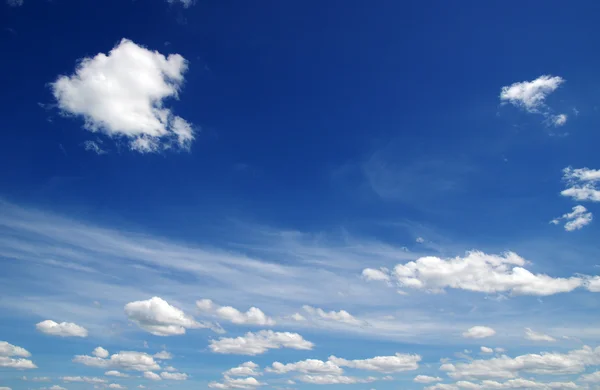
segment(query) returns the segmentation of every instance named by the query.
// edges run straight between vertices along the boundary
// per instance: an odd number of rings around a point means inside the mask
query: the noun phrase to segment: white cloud
[[[548,335],[541,333],[536,332],[529,328],[525,328],[525,338],[529,340],[536,341],[556,342],[556,339]]]
[[[126,389],[128,388],[119,384],[113,383],[112,383],[108,385],[108,388],[113,389]]]
[[[188,8],[189,7],[193,4],[195,0],[167,0],[168,3],[173,4],[181,4],[184,8]]]
[[[23,5],[24,4],[24,0],[6,0],[7,5],[13,7],[18,7]]]
[[[39,389],[41,390],[67,390],[66,388],[56,385],[54,385],[50,387],[43,387]]]
[[[547,390],[566,390],[577,389],[581,388],[572,382],[554,382],[546,383],[520,378],[516,378],[503,382],[499,382],[491,380],[485,380],[480,383],[475,383],[467,381],[459,381],[454,384],[437,384],[433,386],[426,387],[426,390],[459,390],[463,389],[472,390],[485,390],[508,389]]]
[[[562,126],[567,122],[568,116],[565,114],[560,114],[550,117],[551,122],[554,126],[558,127]]]
[[[585,345],[582,349],[570,351],[564,354],[553,352],[543,352],[539,354],[528,354],[511,358],[505,355],[487,360],[473,360],[467,363],[444,364],[439,368],[454,379],[484,379],[493,378],[506,379],[515,378],[521,372],[543,375],[560,375],[575,374],[583,372],[587,366],[600,364],[600,347],[593,349]]]
[[[50,335],[62,337],[81,337],[83,338],[88,336],[88,332],[85,328],[74,323],[63,322],[59,323],[51,320],[46,320],[36,324],[37,330],[43,333]]]
[[[167,372],[175,372],[178,370],[174,367],[172,366],[168,366],[163,369],[163,370]]]
[[[10,387],[2,386],[0,386],[0,390],[12,390]]]
[[[418,243],[424,243],[425,241],[426,240],[422,237],[417,237],[415,241]]]
[[[129,375],[120,372],[116,370],[111,370],[104,373],[105,376],[124,377],[128,377]]]
[[[509,86],[502,87],[500,96],[500,100],[504,102],[508,102],[529,112],[535,113],[539,113],[541,109],[545,108],[545,100],[548,95],[556,90],[565,80],[558,76],[543,75],[532,81],[515,82]]]
[[[255,378],[251,377],[243,378],[236,378],[224,377],[223,382],[211,382],[207,385],[211,388],[219,389],[223,390],[236,389],[253,389],[263,385],[264,384],[260,382]]]
[[[170,109],[164,107],[163,101],[168,98],[177,98],[187,69],[187,62],[180,54],[172,54],[167,57],[156,51],[151,51],[124,38],[108,55],[101,53],[92,58],[85,58],[79,61],[74,73],[69,76],[61,75],[51,85],[52,91],[60,109],[67,114],[84,117],[84,129],[94,132],[101,132],[111,137],[124,137],[129,139],[131,148],[140,152],[152,152],[176,146],[187,150],[195,136],[189,123],[172,113]]]
[[[210,341],[210,348],[214,353],[229,354],[254,355],[265,353],[268,349],[290,348],[300,350],[309,350],[313,348],[313,343],[304,340],[302,336],[296,333],[284,332],[274,332],[270,330],[263,330],[255,333],[249,332],[242,336],[234,338],[222,338]]]
[[[258,376],[262,374],[258,371],[259,365],[251,361],[248,361],[236,367],[231,368],[223,373],[224,376]]]
[[[542,274],[534,274],[523,267],[527,264],[525,259],[512,252],[508,252],[501,255],[489,255],[479,251],[470,251],[463,257],[458,257],[447,259],[431,256],[423,257],[405,264],[397,264],[392,273],[399,286],[409,288],[423,290],[436,293],[442,292],[447,288],[461,289],[471,291],[490,293],[509,292],[514,295],[533,295],[542,296],[571,291],[583,285],[583,280],[577,277],[565,278],[555,278]]]
[[[378,379],[373,377],[362,378],[345,376],[335,375],[303,375],[298,377],[299,381],[306,383],[322,385],[333,384],[344,384],[367,383],[373,382]]]
[[[25,349],[21,347],[13,345],[5,341],[0,341],[0,356],[5,357],[15,356],[20,357],[30,357],[31,353]]]
[[[270,326],[275,325],[275,321],[271,318],[267,316],[258,308],[252,307],[244,313],[230,306],[218,306],[208,299],[203,299],[196,302],[196,305],[198,309],[204,312],[212,313],[220,318],[231,322],[235,324],[254,325]]]
[[[25,376],[24,375],[21,379],[25,381],[29,381],[28,380],[35,382],[49,382],[51,378],[47,377],[35,377],[29,378]]]
[[[397,353],[392,356],[377,356],[369,359],[349,360],[332,356],[329,357],[329,361],[334,363],[339,366],[344,367],[348,367],[362,370],[375,371],[383,373],[388,373],[408,371],[418,369],[421,356],[414,354],[403,354]]]
[[[93,350],[92,355],[93,355],[99,358],[106,358],[109,356],[109,352],[105,349],[99,346]]]
[[[495,351],[491,348],[483,346],[481,346],[480,349],[481,353],[489,354],[494,352]]]
[[[295,313],[289,317],[294,321],[303,322],[301,321],[306,321],[306,318],[302,315],[299,313]]]
[[[466,338],[472,338],[477,339],[490,337],[496,334],[495,330],[489,327],[485,326],[473,326],[463,333],[462,336]]]
[[[97,384],[106,383],[107,381],[101,378],[96,377],[76,376],[66,376],[61,378],[61,380],[68,383],[73,382],[77,382],[88,383]]]
[[[573,207],[572,212],[564,214],[562,216],[551,221],[551,223],[558,225],[561,220],[566,220],[564,227],[566,231],[572,231],[580,229],[592,222],[593,217],[591,212],[588,212],[586,208],[580,205],[578,205]]]
[[[186,329],[195,328],[204,328],[209,327],[205,324],[199,323],[191,316],[186,314],[181,310],[171,305],[160,297],[154,297],[144,301],[139,301],[131,302],[125,305],[125,312],[129,319],[135,323],[141,328],[152,334],[159,336],[169,336],[185,334]]]
[[[159,364],[154,360],[152,356],[145,353],[132,351],[123,351],[112,355],[107,359],[92,356],[82,355],[76,355],[73,360],[73,362],[80,363],[92,367],[130,371],[146,371],[159,370],[160,368]]]
[[[285,364],[278,362],[273,362],[272,367],[266,368],[266,371],[281,374],[292,372],[298,372],[306,374],[329,375],[340,375],[343,373],[343,369],[332,361],[326,361],[326,362],[316,359],[307,359],[299,362]]]
[[[417,375],[413,380],[414,382],[421,383],[429,383],[438,382],[442,381],[442,378],[438,377],[429,376],[425,375]]]
[[[101,143],[101,141],[96,142],[96,141],[87,140],[83,143],[85,151],[90,151],[100,155],[106,154],[107,152],[100,147],[99,143]]]
[[[312,316],[326,320],[332,321],[339,322],[351,325],[364,325],[365,322],[359,320],[346,311],[345,310],[335,311],[331,311],[327,312],[320,308],[316,308],[306,305],[303,306],[304,311]]]
[[[143,373],[143,377],[150,380],[155,381],[159,381],[162,379],[161,376],[155,373],[150,371],[147,371]]]
[[[160,375],[162,379],[169,380],[183,381],[188,379],[188,375],[184,373],[180,373],[176,372],[175,373],[163,371]]]
[[[561,192],[562,196],[570,197],[578,201],[585,201],[600,202],[600,189],[598,189],[597,185],[600,181],[600,170],[589,169],[588,167],[573,169],[572,167],[563,168],[563,178],[570,186]]]
[[[5,341],[0,341],[0,367],[20,369],[33,369],[38,367],[29,359],[24,359],[24,357],[29,357],[31,356],[30,352],[23,348],[9,343]]]
[[[365,280],[370,281],[383,281],[388,282],[390,281],[389,270],[385,269],[386,268],[380,269],[381,270],[368,268],[362,271],[362,276]]]
[[[173,358],[173,355],[167,351],[162,351],[153,355],[154,358],[162,360],[169,360]]]
[[[591,373],[583,375],[578,379],[578,381],[585,382],[589,382],[596,383],[600,382],[600,371],[596,371]]]

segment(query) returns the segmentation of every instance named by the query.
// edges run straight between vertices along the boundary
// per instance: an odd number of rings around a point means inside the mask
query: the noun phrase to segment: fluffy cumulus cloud
[[[567,231],[571,231],[578,230],[586,226],[591,223],[593,218],[592,213],[587,210],[584,206],[578,205],[572,208],[572,212],[564,214],[562,216],[551,221],[551,223],[556,225],[560,224],[561,220],[567,221],[566,222],[563,228]]]
[[[325,311],[320,308],[315,308],[307,305],[303,305],[303,310],[314,318],[322,319],[322,320],[338,322],[351,325],[365,325],[365,322],[359,320],[345,310],[333,311]]]
[[[122,351],[112,355],[108,358],[102,358],[94,356],[82,355],[76,355],[73,360],[73,362],[83,364],[87,366],[108,369],[131,371],[151,371],[160,369],[160,365],[156,362],[152,356],[145,353],[133,351]]]
[[[429,376],[425,375],[417,375],[413,380],[414,382],[421,383],[431,383],[438,382],[442,381],[442,378],[438,377]]]
[[[253,377],[239,378],[230,378],[232,377],[224,377],[222,382],[211,382],[208,384],[209,388],[219,389],[223,390],[236,389],[253,389],[263,385],[260,381]]]
[[[150,380],[154,381],[158,381],[162,380],[161,376],[155,373],[150,371],[147,371],[143,373],[143,377]]]
[[[489,327],[485,326],[473,326],[466,331],[462,333],[462,337],[469,338],[478,339],[490,337],[496,334],[495,330]]]
[[[107,381],[101,378],[96,377],[78,376],[67,376],[60,378],[65,382],[69,383],[73,382],[77,382],[93,384],[102,384],[107,382]]]
[[[338,366],[370,371],[375,371],[383,373],[389,373],[409,371],[418,369],[421,356],[414,354],[402,354],[398,353],[391,356],[378,356],[366,359],[349,360],[333,356],[329,357],[329,361],[334,363]]]
[[[65,337],[81,337],[83,338],[88,336],[88,332],[85,328],[74,323],[64,322],[58,323],[54,321],[50,320],[46,320],[36,324],[37,330],[43,333],[54,336]]]
[[[92,351],[92,355],[101,358],[107,358],[109,355],[109,351],[99,346]]]
[[[581,376],[578,381],[582,382],[595,383],[600,383],[600,371],[596,371]]]
[[[172,354],[167,351],[162,351],[153,355],[154,358],[161,360],[169,360],[173,358]]]
[[[236,367],[229,369],[222,374],[225,376],[233,377],[236,376],[258,376],[262,374],[259,371],[259,365],[251,361],[248,361]]]
[[[558,76],[543,75],[534,80],[530,81],[517,82],[501,88],[500,100],[504,103],[508,103],[532,113],[540,114],[544,115],[549,122],[556,126],[561,126],[565,124],[567,120],[567,115],[563,114],[553,115],[545,103],[547,96],[556,90],[566,81]]]
[[[116,370],[111,370],[104,373],[105,376],[122,377],[128,377],[129,375],[120,372]]]
[[[336,375],[303,375],[298,377],[298,380],[305,383],[321,385],[338,384],[348,384],[365,383],[369,383],[373,382],[377,380],[377,378],[373,377],[362,378],[356,377]]]
[[[144,301],[136,301],[126,304],[124,310],[129,319],[141,328],[154,335],[161,336],[185,335],[186,329],[195,328],[206,328],[210,326],[196,321],[192,316],[188,315],[178,308],[171,305],[160,297],[154,297]]]
[[[556,339],[548,335],[541,333],[536,332],[529,328],[525,328],[525,338],[529,340],[536,341],[556,342]]]
[[[79,116],[84,119],[84,128],[93,132],[100,132],[110,137],[128,138],[131,149],[141,152],[153,152],[174,147],[188,149],[194,137],[192,125],[164,106],[164,101],[169,98],[177,98],[184,80],[184,75],[187,69],[187,62],[180,54],[171,54],[166,57],[161,53],[144,48],[127,39],[124,39],[107,54],[100,53],[93,57],[80,60],[73,74],[59,76],[51,85],[53,94],[61,111],[68,115]]]
[[[466,381],[459,381],[454,384],[437,384],[432,386],[426,387],[426,390],[493,390],[497,389],[534,390],[566,390],[577,389],[581,388],[572,382],[554,382],[546,383],[520,378],[500,382],[491,380],[485,380],[477,383]]]
[[[203,312],[215,315],[220,318],[231,322],[235,324],[270,326],[275,325],[275,321],[258,308],[254,307],[249,308],[246,312],[242,312],[230,306],[219,306],[209,299],[203,299],[196,302],[196,305],[199,310]]]
[[[174,372],[170,372],[164,371],[165,372],[161,372],[160,377],[163,379],[167,380],[184,381],[188,379],[188,375],[185,373]]]
[[[488,347],[482,346],[480,348],[481,353],[488,354],[493,353],[494,351],[493,349]]]
[[[211,352],[226,354],[255,355],[261,354],[270,349],[290,348],[300,350],[311,350],[314,346],[312,342],[305,340],[300,334],[288,332],[276,332],[269,330],[263,330],[255,333],[249,332],[242,336],[234,338],[220,338],[217,340],[211,340],[210,345]]]
[[[563,179],[568,185],[566,189],[561,192],[562,196],[573,198],[574,200],[581,201],[585,201],[600,202],[600,189],[597,187],[600,182],[600,170],[591,169],[586,167],[574,169],[572,167],[568,167],[563,170]]]
[[[486,360],[473,360],[466,363],[444,364],[439,368],[448,374],[451,378],[459,380],[509,379],[516,378],[519,373],[526,373],[544,375],[564,375],[581,373],[589,366],[600,365],[600,347],[593,349],[585,345],[582,349],[570,351],[566,353],[548,352],[543,352],[539,354],[531,354],[521,355],[514,358],[504,355]]]
[[[431,256],[423,257],[405,264],[398,264],[390,274],[400,287],[421,290],[436,293],[442,292],[447,288],[451,288],[486,293],[497,293],[508,292],[514,295],[529,295],[544,296],[571,291],[583,285],[585,281],[580,277],[556,278],[542,274],[534,274],[525,268],[527,261],[513,252],[508,252],[501,255],[492,255],[477,251],[470,251],[465,256],[447,259]]]
[[[343,373],[343,369],[338,365],[331,361],[323,361],[315,359],[309,359],[297,362],[285,364],[278,362],[274,362],[271,367],[267,368],[266,371],[279,374],[283,374],[291,372],[298,372],[306,374],[327,375],[340,375]]]
[[[23,348],[9,343],[5,341],[0,341],[0,367],[18,369],[34,369],[38,367],[30,360],[26,358],[31,356],[30,352]]]

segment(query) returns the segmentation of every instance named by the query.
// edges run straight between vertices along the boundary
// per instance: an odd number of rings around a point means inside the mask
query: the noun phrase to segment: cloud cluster
[[[216,353],[227,354],[254,355],[262,354],[270,349],[290,348],[300,350],[311,350],[315,344],[304,339],[300,334],[288,332],[275,332],[271,330],[262,330],[255,333],[249,332],[244,335],[234,338],[220,338],[217,340],[211,340],[209,346],[211,350]]]
[[[126,304],[124,308],[127,317],[141,328],[154,335],[161,336],[166,336],[181,335],[186,333],[186,329],[203,328],[210,328],[211,325],[197,321],[191,316],[186,314],[182,310],[171,305],[160,297],[154,297],[144,301],[136,301]]]
[[[322,320],[338,322],[350,325],[367,325],[364,321],[359,320],[352,315],[348,312],[344,310],[334,311],[329,311],[327,312],[320,308],[316,308],[308,305],[304,305],[303,310],[311,316]]]
[[[60,110],[67,115],[80,116],[84,119],[84,128],[93,132],[101,132],[110,137],[128,138],[130,148],[142,153],[158,151],[174,147],[188,149],[194,138],[194,132],[191,124],[164,106],[164,101],[168,98],[177,98],[184,80],[184,74],[187,69],[187,62],[180,54],[171,54],[167,57],[156,51],[151,51],[124,38],[107,54],[100,53],[93,57],[80,59],[73,75],[61,75],[51,85],[52,91]]]
[[[74,357],[73,362],[83,364],[87,366],[108,369],[130,371],[139,371],[141,372],[159,370],[160,366],[154,359],[152,356],[145,353],[133,351],[122,351],[106,358],[96,357],[98,356],[78,355]]]
[[[427,390],[501,390],[505,389],[508,390],[512,389],[519,390],[570,390],[581,388],[572,382],[553,382],[547,383],[520,378],[500,382],[491,380],[485,380],[477,383],[466,381],[459,381],[454,384],[438,384],[424,388]]]
[[[592,213],[587,210],[584,206],[578,205],[572,208],[572,212],[563,214],[562,216],[551,221],[552,224],[558,225],[561,220],[567,220],[563,228],[567,231],[571,231],[578,230],[586,226],[591,223],[593,218]]]
[[[202,312],[215,315],[220,318],[231,322],[232,323],[242,325],[252,325],[271,326],[275,325],[275,321],[270,317],[266,316],[259,308],[252,307],[244,313],[230,306],[219,306],[209,299],[203,299],[196,302],[196,307]]]
[[[485,326],[474,326],[465,331],[462,335],[463,337],[468,338],[478,339],[490,337],[496,334],[495,330],[489,327]]]
[[[558,76],[543,75],[532,81],[517,82],[507,86],[502,87],[500,95],[501,102],[505,103],[509,103],[530,113],[542,114],[548,122],[556,126],[561,126],[565,124],[567,120],[567,114],[562,114],[554,115],[545,103],[547,97],[566,81]]]
[[[600,182],[600,170],[591,169],[586,167],[574,169],[572,167],[568,167],[563,170],[563,180],[568,184],[568,188],[562,191],[561,196],[570,197],[578,201],[583,201],[600,202],[600,189],[597,187]]]
[[[233,378],[225,376],[221,382],[217,382],[213,381],[208,384],[208,387],[211,388],[223,390],[238,389],[254,389],[260,386],[264,385],[264,383],[259,382],[256,378],[252,377],[240,378]]]
[[[23,348],[18,346],[13,345],[5,341],[0,341],[0,367],[18,369],[34,369],[38,367],[30,360],[24,358],[31,357],[30,352]]]
[[[536,341],[554,342],[557,340],[556,339],[548,335],[541,333],[536,332],[529,328],[525,328],[525,338],[529,340]]]
[[[500,255],[492,255],[477,251],[470,251],[465,256],[447,259],[431,256],[423,257],[405,264],[397,264],[393,271],[387,274],[383,270],[365,269],[362,273],[367,280],[394,280],[400,287],[426,291],[436,293],[442,292],[447,288],[460,289],[470,291],[486,293],[499,293],[508,292],[514,295],[529,295],[544,296],[571,291],[583,285],[585,281],[580,277],[556,278],[542,274],[534,274],[525,268],[526,260],[511,251]]]
[[[46,320],[36,324],[37,330],[43,333],[54,336],[65,337],[81,337],[83,338],[88,336],[88,332],[85,328],[74,323],[63,322],[59,323],[51,320]]]
[[[236,367],[231,368],[224,372],[223,375],[231,377],[236,376],[260,376],[261,374],[259,370],[259,365],[251,361],[248,361]]]

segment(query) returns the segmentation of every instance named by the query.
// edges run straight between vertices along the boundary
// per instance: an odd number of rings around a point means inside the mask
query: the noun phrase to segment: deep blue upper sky
[[[141,234],[186,248],[209,247],[280,264],[314,260],[355,272],[353,282],[360,283],[361,268],[388,266],[425,256],[462,256],[471,248],[495,255],[511,249],[535,264],[529,270],[557,277],[596,274],[599,251],[597,222],[571,232],[547,222],[582,204],[593,214],[598,205],[562,196],[564,167],[599,169],[600,113],[599,3],[595,1],[368,1],[348,0],[258,1],[198,0],[189,7],[163,0],[25,0],[21,6],[0,5],[0,108],[0,194],[3,231],[8,238],[0,241],[0,273],[14,280],[27,277],[13,238],[27,247],[74,247],[91,252],[86,243],[71,241],[32,229],[23,234],[17,220],[30,218],[33,227],[43,218],[59,218],[60,224],[81,223],[90,229],[104,228],[116,234]],[[126,138],[85,130],[83,117],[58,109],[52,85],[60,75],[72,75],[79,60],[111,51],[123,38],[164,55],[177,53],[189,61],[178,99],[168,98],[163,104],[195,127],[195,138],[188,150],[168,150],[143,154],[128,148]],[[541,114],[500,100],[501,87],[536,79],[543,75],[559,76],[565,81],[547,96]],[[223,302],[218,289],[212,296],[179,294],[175,286],[164,291],[149,289],[112,301],[118,310],[131,301],[166,295],[184,306],[204,297],[244,310],[255,304],[251,296]],[[588,291],[568,293],[582,297],[570,312],[574,323],[560,323],[555,311],[541,313],[534,323],[574,330],[579,322],[593,323],[598,306]],[[480,305],[502,305],[499,321],[541,304],[534,299],[486,300]],[[49,318],[29,306],[26,315],[0,299],[11,324],[32,324]],[[42,295],[39,285],[26,288],[26,284],[0,286],[1,296]],[[227,361],[213,373],[192,373],[199,386],[242,361]],[[25,388],[12,371],[0,371],[0,387],[5,374],[12,389]],[[450,349],[443,347],[433,362],[469,347],[458,342]],[[563,113],[569,117],[564,126],[553,126],[543,117]],[[12,328],[0,326],[1,338],[32,351],[36,348],[11,341]],[[554,302],[553,311],[569,306],[572,298],[545,297]],[[99,155],[83,147],[87,141],[98,142],[108,153]],[[279,310],[289,304],[265,298],[264,307]],[[189,287],[191,283],[182,267],[174,278]],[[584,340],[594,348],[600,334],[580,336]],[[325,310],[339,310],[359,303],[333,304]],[[110,252],[111,261],[136,262]],[[365,317],[374,310],[361,306],[354,311]],[[425,303],[438,298],[416,291]],[[426,245],[414,249],[416,237],[424,237]],[[88,354],[99,342],[87,349],[63,355]],[[319,359],[342,353],[329,348]],[[400,295],[385,298],[388,310]],[[355,349],[344,347],[346,352],[370,350],[363,344]],[[506,344],[518,345],[507,330]],[[308,297],[304,303],[319,307],[319,302]],[[90,322],[74,314],[70,322]],[[455,300],[448,294],[442,300],[451,306]],[[423,349],[434,348],[426,336]],[[142,276],[130,286],[145,285]],[[398,385],[387,381],[376,388]],[[389,254],[390,247],[406,254]],[[69,374],[48,372],[49,377]],[[561,345],[566,351],[578,345]]]

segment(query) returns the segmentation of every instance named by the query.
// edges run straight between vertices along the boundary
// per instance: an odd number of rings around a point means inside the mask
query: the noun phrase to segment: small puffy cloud
[[[442,381],[442,378],[438,377],[429,376],[425,375],[417,375],[413,380],[414,382],[421,383],[429,383],[438,382]]]
[[[375,371],[383,373],[389,373],[409,371],[418,369],[421,356],[414,354],[406,354],[396,353],[395,355],[389,356],[378,356],[366,359],[349,360],[332,356],[329,357],[329,361],[341,367],[348,367],[362,370]]]
[[[545,109],[545,101],[546,97],[557,89],[565,80],[558,76],[543,75],[532,81],[517,82],[507,86],[502,87],[500,97],[500,101],[510,103],[517,107],[522,108],[531,113],[539,113],[541,109]]]
[[[128,377],[129,375],[120,372],[116,370],[111,370],[104,373],[105,376],[124,377]]]
[[[561,192],[562,196],[570,197],[578,201],[585,201],[600,202],[600,190],[598,187],[598,183],[600,183],[600,170],[591,169],[586,167],[574,169],[571,167],[563,168],[563,179],[570,186]]]
[[[164,106],[164,101],[169,98],[177,98],[183,82],[188,63],[180,54],[171,54],[167,57],[156,51],[151,51],[124,38],[108,54],[100,53],[93,57],[80,59],[73,75],[61,75],[51,84],[52,92],[61,111],[67,115],[83,117],[85,129],[94,132],[101,132],[109,136],[129,139],[130,148],[143,153],[154,152],[174,147],[188,149],[194,138],[194,131],[189,123]]]
[[[566,220],[564,227],[566,231],[571,231],[578,230],[591,223],[593,218],[592,213],[587,211],[586,207],[579,205],[573,207],[572,212],[564,214],[562,216],[551,221],[552,224],[558,225],[561,220]]]
[[[168,366],[163,369],[163,370],[167,372],[175,372],[178,370],[174,367],[172,366]]]
[[[426,240],[422,237],[417,237],[415,241],[418,243],[424,243],[425,241]]]
[[[196,305],[199,310],[204,312],[213,314],[220,318],[231,322],[235,324],[270,326],[275,325],[275,321],[271,318],[267,316],[258,308],[252,307],[244,313],[230,306],[218,306],[208,299],[203,299],[196,302]]]
[[[61,378],[62,381],[69,383],[74,382],[78,382],[95,384],[99,384],[106,383],[107,381],[101,378],[96,377],[78,376],[66,376]]]
[[[100,358],[106,358],[109,356],[109,352],[105,349],[99,346],[93,350],[92,355],[97,357]]]
[[[495,351],[491,348],[483,346],[481,346],[480,349],[481,353],[488,354],[490,354],[494,352]]]
[[[13,345],[5,341],[0,341],[0,356],[5,357],[9,357],[13,356],[20,357],[30,357],[31,353],[25,349],[21,347]]]
[[[365,280],[370,281],[382,281],[389,282],[391,277],[387,274],[390,272],[386,269],[375,269],[367,268],[362,271],[362,276]]]
[[[43,333],[54,336],[65,337],[80,337],[84,338],[88,336],[88,332],[85,328],[74,323],[63,322],[59,323],[51,320],[46,320],[36,324],[37,330]]]
[[[303,375],[298,378],[301,382],[320,385],[335,384],[344,384],[367,383],[373,382],[378,379],[373,377],[362,378],[346,376],[336,375]]]
[[[143,373],[143,377],[150,380],[155,381],[159,381],[162,379],[161,376],[155,373],[150,371],[147,371]]]
[[[112,383],[108,385],[108,388],[113,389],[117,389],[121,390],[126,389],[128,388],[119,384],[113,383]]]
[[[568,117],[566,114],[561,114],[550,117],[550,120],[553,125],[557,127],[563,126],[567,121]]]
[[[154,358],[162,360],[169,360],[173,358],[173,355],[167,351],[162,351],[153,355]]]
[[[146,371],[159,370],[160,368],[159,364],[154,360],[152,356],[145,353],[133,351],[122,351],[118,353],[111,355],[110,358],[105,359],[93,356],[81,355],[76,355],[73,360],[73,362],[83,364],[87,366],[108,369],[131,371]]]
[[[144,301],[136,301],[126,304],[124,309],[126,314],[130,320],[146,331],[154,335],[161,336],[185,335],[186,329],[195,328],[205,328],[209,326],[198,322],[191,316],[186,314],[181,310],[171,305],[160,297],[154,297]]]
[[[489,327],[483,326],[473,326],[463,333],[462,336],[466,338],[471,338],[478,339],[490,337],[496,334],[495,330]]]
[[[596,371],[591,373],[583,375],[577,380],[581,382],[596,383],[600,383],[600,371]]]
[[[335,311],[331,311],[327,312],[320,308],[316,308],[306,305],[303,306],[304,311],[314,317],[319,318],[325,320],[339,322],[351,325],[365,325],[364,321],[360,321],[345,310]]]
[[[556,342],[556,339],[548,335],[541,333],[536,332],[529,328],[525,328],[525,338],[529,340],[536,341]]]
[[[233,376],[258,376],[262,374],[258,371],[259,365],[251,361],[248,361],[236,367],[234,367],[224,372],[223,375],[232,377]]]
[[[285,364],[278,362],[274,362],[271,367],[265,369],[266,371],[279,374],[283,374],[291,372],[298,372],[306,374],[327,375],[340,375],[343,373],[343,369],[332,361],[323,361],[315,359],[308,359],[298,362]]]
[[[270,349],[290,348],[300,350],[311,350],[314,345],[311,341],[304,340],[302,336],[296,333],[286,332],[276,332],[269,330],[263,330],[255,333],[249,332],[242,336],[234,338],[222,338],[210,341],[210,350],[216,353],[227,354],[254,355],[262,354]]]
[[[235,389],[254,389],[264,384],[260,382],[255,378],[251,377],[242,378],[238,378],[224,377],[223,382],[210,382],[208,385],[209,388],[224,390]]]
[[[584,280],[578,277],[562,278],[554,278],[544,274],[534,274],[525,268],[527,261],[513,252],[508,252],[501,255],[491,255],[478,251],[470,251],[463,257],[458,257],[447,259],[431,256],[423,257],[405,264],[397,264],[391,274],[399,287],[423,290],[434,293],[439,293],[449,288],[486,293],[496,293],[509,292],[513,295],[529,295],[544,296],[571,291],[583,285]]]
[[[38,367],[30,360],[22,358],[15,358],[0,356],[0,367],[8,368],[21,369],[34,369]]]
[[[582,373],[589,366],[600,365],[600,347],[593,349],[585,345],[582,349],[570,351],[566,353],[548,352],[543,352],[539,354],[530,354],[522,355],[512,358],[505,355],[486,360],[473,360],[467,363],[444,364],[439,368],[448,374],[451,378],[459,380],[509,379],[516,378],[519,373],[523,372],[541,375],[565,375]]]
[[[306,321],[306,318],[302,315],[299,313],[295,313],[289,317],[291,318],[291,319],[298,322]]]
[[[183,381],[188,379],[188,375],[184,373],[172,372],[163,371],[160,375],[162,379],[168,380]]]
[[[24,376],[20,378],[25,381],[42,382],[49,382],[51,379],[48,377],[35,377],[29,378],[25,376]]]

